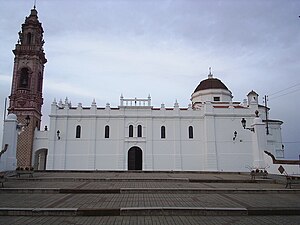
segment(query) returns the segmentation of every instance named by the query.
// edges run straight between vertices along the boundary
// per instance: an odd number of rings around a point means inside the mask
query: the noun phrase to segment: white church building
[[[284,157],[281,133],[282,121],[269,119],[269,108],[259,104],[258,95],[255,91],[249,91],[247,99],[241,102],[234,102],[232,93],[222,81],[213,77],[210,71],[207,79],[202,80],[191,95],[191,104],[185,108],[181,108],[177,102],[170,108],[164,106],[156,107],[152,106],[150,96],[144,99],[136,98],[130,99],[120,96],[120,103],[118,107],[112,107],[108,104],[103,107],[98,107],[94,100],[90,106],[85,107],[80,103],[73,107],[68,100],[51,103],[50,127],[41,132],[41,110],[43,103],[43,90],[44,66],[47,62],[44,51],[43,28],[38,18],[35,6],[26,18],[19,33],[19,39],[13,51],[15,57],[14,62],[12,84],[8,116],[4,122],[3,146],[8,145],[7,151],[0,157],[0,170],[14,169],[18,167],[24,168],[33,166],[37,170],[131,170],[155,171],[159,170],[178,171],[248,171],[248,168],[258,168],[263,169],[271,165],[270,157],[264,154],[265,149],[278,158]]]
[[[216,171],[248,171],[248,167],[263,168],[267,166],[264,160],[265,157],[263,151],[267,150],[278,157],[283,157],[281,134],[281,121],[273,120],[268,120],[269,134],[266,134],[266,125],[262,120],[265,116],[266,108],[258,104],[258,94],[252,91],[248,94],[248,100],[241,103],[232,101],[232,93],[220,80],[209,74],[208,78],[200,82],[191,97],[191,104],[186,108],[180,108],[176,101],[173,108],[167,108],[162,104],[160,108],[156,108],[151,105],[151,98],[139,99],[127,99],[121,96],[119,107],[113,108],[108,104],[102,108],[97,106],[95,101],[88,107],[83,107],[81,103],[74,107],[67,100],[58,102],[54,101],[51,106],[50,123],[50,129],[45,131],[36,130],[33,147],[33,163],[37,168],[55,170],[133,170]],[[250,129],[243,129],[241,122],[243,117]],[[260,117],[256,117],[255,111],[258,111]]]

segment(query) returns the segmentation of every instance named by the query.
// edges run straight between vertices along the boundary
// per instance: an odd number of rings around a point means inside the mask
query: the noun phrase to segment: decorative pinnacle
[[[177,100],[176,98],[174,105],[174,107],[179,107],[179,105]]]
[[[212,78],[213,76],[212,72],[211,71],[211,67],[209,67],[209,71],[208,78]]]

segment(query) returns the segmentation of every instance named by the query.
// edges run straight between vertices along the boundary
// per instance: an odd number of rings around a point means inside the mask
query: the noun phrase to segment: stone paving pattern
[[[15,188],[19,189],[38,188],[96,189],[142,188],[146,189],[157,188],[189,188],[208,189],[213,191],[205,194],[197,193],[158,193],[144,193],[134,192],[130,193],[92,194],[71,193],[67,194],[15,193],[0,193],[0,208],[87,208],[91,209],[106,208],[141,207],[194,207],[255,208],[265,207],[300,208],[300,194],[263,192],[259,193],[214,193],[213,190],[223,188],[234,190],[242,189],[251,190],[271,190],[284,189],[284,180],[281,176],[267,181],[258,179],[258,183],[249,183],[250,177],[247,173],[240,174],[234,173],[181,173],[159,172],[155,173],[113,172],[45,172],[35,172],[33,179],[24,174],[19,178],[9,178],[4,187],[10,189]],[[79,216],[75,217],[51,216],[0,216],[0,224],[131,224],[227,224],[300,224],[300,215],[294,216],[109,216],[85,217]],[[197,182],[189,182],[194,178]]]
[[[228,217],[220,216],[152,216],[124,216],[112,217],[109,216],[105,217],[0,217],[0,223],[3,224],[26,225],[40,224],[53,225],[86,225],[90,224],[109,225],[139,225],[143,224],[148,225],[253,225],[253,224],[257,225],[261,224],[266,225],[299,225],[300,216],[253,216],[249,217],[241,216]]]

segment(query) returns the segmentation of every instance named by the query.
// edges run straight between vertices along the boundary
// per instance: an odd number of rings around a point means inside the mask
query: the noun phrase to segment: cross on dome
[[[209,71],[208,78],[213,78],[213,75],[211,71],[211,67],[209,67]]]

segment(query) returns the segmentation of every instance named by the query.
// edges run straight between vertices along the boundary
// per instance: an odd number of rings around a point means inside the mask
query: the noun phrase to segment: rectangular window
[[[193,139],[193,127],[191,126],[190,125],[188,129],[189,139]]]
[[[215,102],[219,102],[220,101],[220,97],[214,97],[214,100]]]

